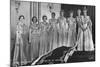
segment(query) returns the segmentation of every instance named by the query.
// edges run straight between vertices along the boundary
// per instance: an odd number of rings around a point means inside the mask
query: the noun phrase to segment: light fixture
[[[51,13],[54,8],[54,4],[52,3],[48,3],[48,5],[47,6],[50,12]]]
[[[19,1],[15,1],[15,8],[17,13],[18,13],[20,5],[20,2]]]

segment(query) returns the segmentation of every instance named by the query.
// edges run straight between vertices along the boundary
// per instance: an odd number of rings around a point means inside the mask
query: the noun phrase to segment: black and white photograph
[[[10,67],[28,66],[41,65],[60,64],[74,63],[85,62],[94,62],[95,60],[95,52],[96,48],[95,39],[95,5],[88,5],[74,4],[60,3],[46,2],[30,1],[14,0],[10,0]]]

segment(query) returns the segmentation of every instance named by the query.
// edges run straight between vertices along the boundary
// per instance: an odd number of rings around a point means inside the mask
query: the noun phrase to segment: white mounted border
[[[96,5],[96,0],[18,0],[21,1],[32,1],[43,2],[47,2],[60,3],[69,4],[73,4],[86,5]]]

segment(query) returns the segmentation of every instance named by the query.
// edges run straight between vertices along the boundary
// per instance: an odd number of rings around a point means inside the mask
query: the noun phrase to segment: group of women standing
[[[62,46],[71,47],[73,47],[76,43],[76,41],[78,45],[76,50],[81,51],[90,51],[94,50],[94,46],[92,38],[92,24],[91,20],[89,16],[87,16],[87,11],[85,8],[83,11],[83,15],[81,15],[81,11],[79,8],[77,11],[78,17],[77,15],[75,19],[73,16],[73,11],[70,11],[70,14],[68,18],[64,17],[64,12],[62,9],[60,13],[60,18],[59,16],[57,20],[55,17],[56,15],[53,11],[51,14],[51,20],[50,18],[48,23],[47,21],[47,17],[45,14],[42,18],[43,21],[41,22],[39,22],[36,16],[32,17],[32,21],[29,27],[29,43],[31,46],[30,50],[32,51],[30,51],[31,57],[31,61],[36,60],[38,57],[43,55],[50,51],[52,51],[52,50]],[[23,50],[24,49],[23,46],[24,45],[23,42],[22,33],[23,35],[23,25],[24,25],[23,21],[20,21],[17,25],[18,28],[16,32],[16,45],[20,45],[21,47],[21,49],[19,48],[18,47],[15,49],[14,60],[18,61],[17,60],[18,58],[18,54],[19,50],[18,52],[19,49],[21,50],[21,54],[22,58],[25,56]],[[76,32],[76,25],[78,25],[78,35]],[[20,16],[20,19],[24,20],[24,16]]]

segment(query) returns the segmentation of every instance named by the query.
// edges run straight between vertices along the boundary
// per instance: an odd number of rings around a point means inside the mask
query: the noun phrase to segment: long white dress
[[[58,29],[59,33],[59,47],[64,46],[66,46],[64,39],[65,39],[65,34],[67,27],[68,29],[68,24],[66,22],[66,18],[64,17],[59,17],[57,21],[59,24],[59,31]],[[67,40],[66,41],[67,43]]]
[[[83,36],[82,23],[82,16],[77,16],[76,19],[76,21],[78,25],[78,32],[77,39],[78,45],[77,50],[79,51],[83,51]]]
[[[50,49],[51,50],[57,48],[58,44],[57,46],[57,19],[51,19],[50,18],[49,23],[51,26],[49,33],[50,31],[49,39],[50,37],[50,47],[49,45]]]
[[[67,20],[69,25],[68,34],[68,40],[67,47],[73,47],[75,45],[76,39],[76,22],[75,18],[68,18]]]
[[[35,23],[31,25],[30,28],[30,36],[31,48],[31,59],[32,61],[36,60],[39,56],[39,49],[40,37],[40,32],[39,25]]]
[[[30,55],[30,51],[29,38],[29,29],[27,25],[24,25],[23,28],[24,32],[22,33],[24,33],[22,37],[23,38],[23,42],[24,46],[23,44],[24,52],[24,54],[27,61],[25,62],[30,62],[31,61],[30,58],[31,60]]]
[[[46,22],[41,22],[40,26],[41,28],[40,43],[39,54],[39,56],[46,54],[44,53],[47,53],[48,49],[47,50],[48,46],[48,31],[47,33],[48,23]]]
[[[68,27],[68,22],[66,20],[66,22],[63,27],[64,27],[64,41],[63,45],[66,46],[67,46],[68,40],[68,31],[69,25]]]
[[[78,50],[83,51],[90,51],[94,50],[94,46],[92,38],[92,29],[91,31],[92,24],[91,20],[89,16],[84,17],[83,15],[82,17],[81,30],[79,31],[78,44]]]
[[[20,22],[17,24],[16,36],[16,40],[14,53],[13,64],[18,64],[19,65],[20,64],[21,65],[25,63],[26,61],[25,55],[24,54],[24,50],[23,46],[24,46],[23,42],[23,38],[22,37],[24,33],[22,32],[24,32],[23,29],[24,23]]]

